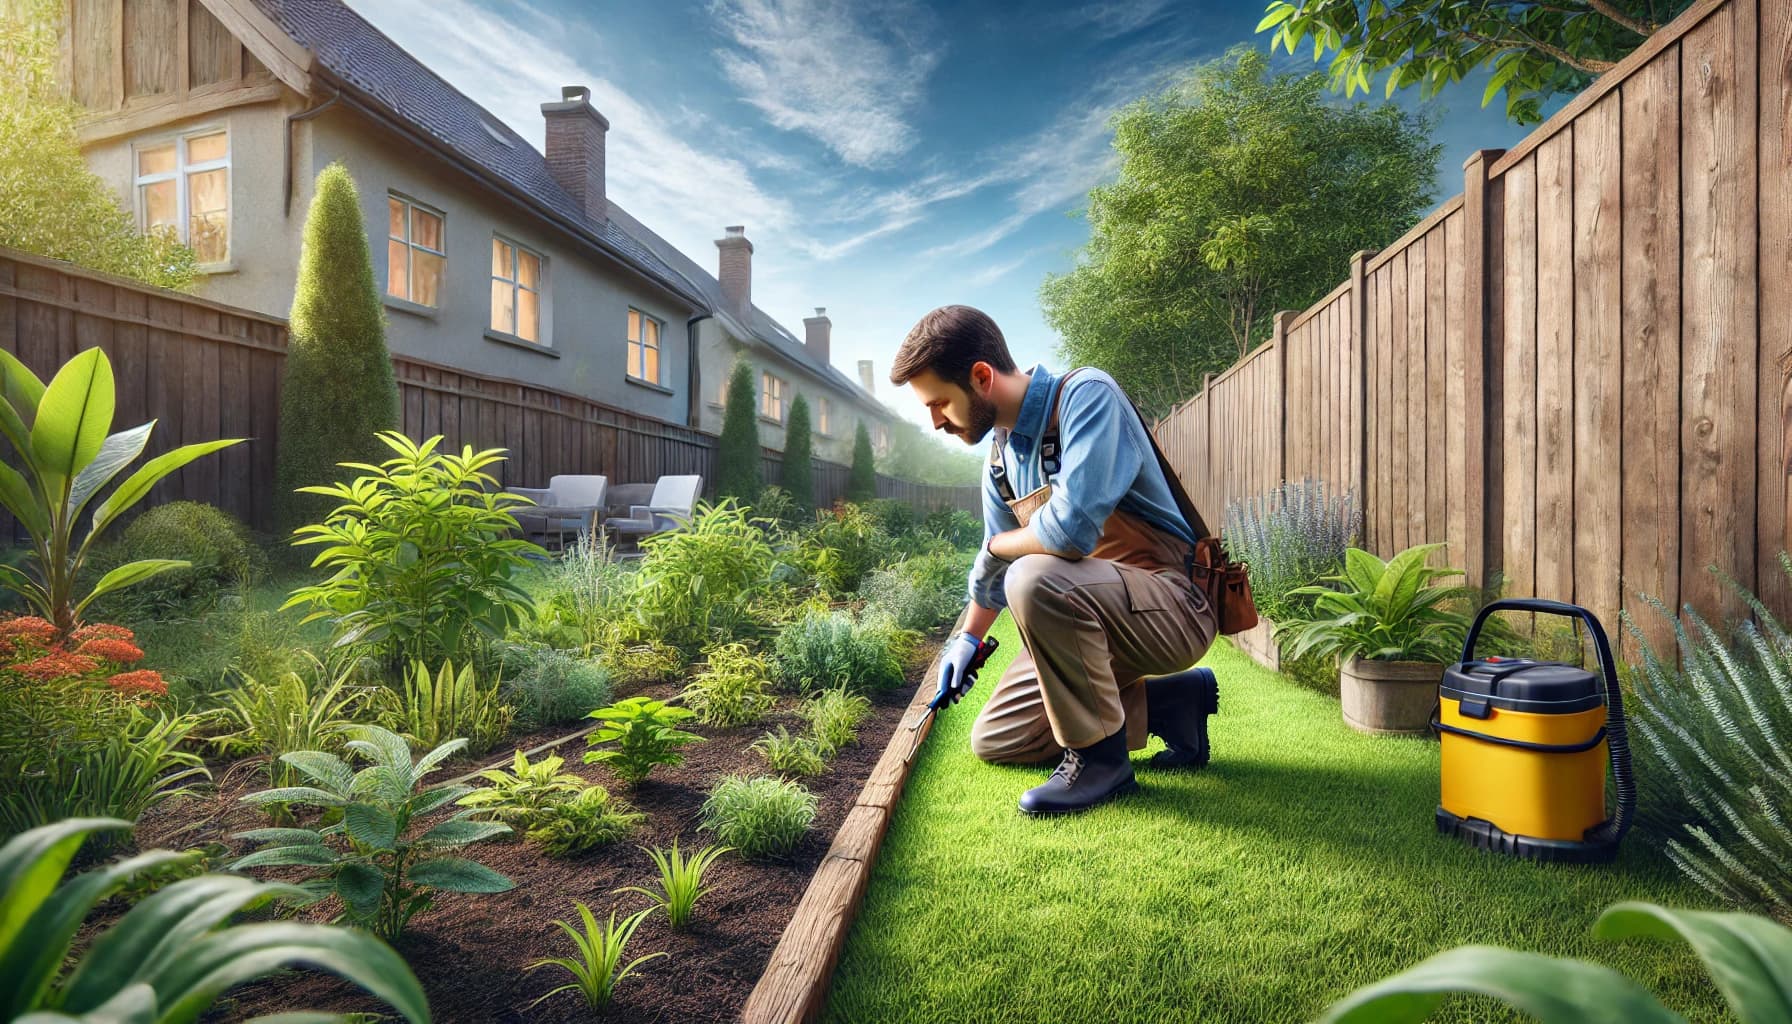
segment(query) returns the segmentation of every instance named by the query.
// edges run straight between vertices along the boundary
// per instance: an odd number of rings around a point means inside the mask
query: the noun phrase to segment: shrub
[[[528,841],[539,844],[550,856],[567,856],[624,838],[645,820],[645,815],[634,811],[624,802],[611,796],[604,787],[593,785],[582,790],[570,799],[548,803],[531,815],[525,836]]]
[[[758,403],[753,368],[744,360],[737,360],[730,371],[723,425],[717,447],[717,497],[722,500],[732,499],[743,504],[756,496],[762,486],[761,453],[757,422]]]
[[[1792,831],[1785,812],[1792,802],[1792,636],[1755,596],[1726,574],[1724,578],[1755,612],[1754,620],[1742,619],[1729,643],[1688,605],[1680,621],[1654,598],[1643,598],[1674,623],[1683,670],[1656,654],[1626,609],[1622,617],[1645,656],[1634,690],[1638,708],[1629,720],[1636,734],[1642,821],[1682,872],[1721,900],[1744,908],[1763,910],[1792,923]],[[1792,577],[1792,558],[1780,552],[1781,569]]]
[[[800,393],[791,402],[785,426],[786,441],[781,464],[783,489],[788,493],[799,515],[806,515],[814,506],[813,465],[813,443],[809,405]]]
[[[601,663],[607,667],[618,684],[632,686],[668,679],[682,672],[687,664],[683,650],[660,641],[649,639],[635,642],[614,642],[601,652]]]
[[[774,673],[781,684],[804,694],[829,688],[882,689],[902,684],[904,677],[902,657],[909,638],[884,620],[872,619],[857,623],[845,611],[807,614],[786,628],[775,641]]]
[[[129,830],[131,823],[121,819],[91,818],[56,823],[19,835],[0,847],[0,901],[8,910],[9,926],[0,932],[0,961],[8,964],[7,984],[0,988],[0,1019],[11,1021],[192,1021],[213,1005],[226,989],[290,966],[323,967],[381,999],[414,1024],[430,1021],[425,993],[403,959],[386,944],[362,932],[317,924],[284,922],[226,925],[233,913],[304,893],[294,886],[216,874],[180,879],[148,896],[97,936],[88,934],[78,958],[72,947],[82,918],[91,915],[97,903],[145,875],[192,859],[167,849],[150,851],[58,883],[88,836],[108,830]]]
[[[890,498],[874,498],[862,502],[863,510],[880,531],[894,540],[908,540],[913,538],[918,526],[916,512],[912,503],[904,499]]]
[[[809,722],[816,746],[824,758],[832,758],[840,749],[857,741],[857,728],[871,710],[870,702],[863,696],[848,693],[845,689],[824,689],[802,705],[798,714]]]
[[[651,908],[636,913],[617,925],[613,910],[607,926],[600,926],[585,904],[576,900],[574,904],[583,923],[583,933],[560,919],[553,922],[573,940],[578,958],[549,958],[536,961],[528,966],[530,971],[546,966],[557,966],[572,974],[574,981],[556,988],[529,1004],[530,1008],[561,992],[572,991],[580,994],[589,1009],[601,1009],[612,1000],[615,987],[643,963],[667,953],[657,952],[637,958],[618,970],[626,945]]]
[[[1315,605],[1311,595],[1294,596],[1292,592],[1343,570],[1346,551],[1361,529],[1362,515],[1354,491],[1327,499],[1325,481],[1308,478],[1297,483],[1286,482],[1268,493],[1229,504],[1222,536],[1229,558],[1248,563],[1253,602],[1262,616],[1276,622],[1310,618]]]
[[[775,700],[766,690],[769,668],[765,658],[755,654],[744,643],[729,643],[706,648],[707,668],[682,692],[681,697],[703,723],[711,725],[732,726],[756,724],[771,710]]]
[[[847,500],[853,502],[864,502],[876,498],[876,473],[874,455],[868,430],[862,419],[856,426],[853,451],[846,491]]]
[[[753,512],[778,527],[788,526],[800,522],[807,517],[808,509],[799,505],[793,495],[782,487],[774,484],[763,487],[752,503]]]
[[[400,428],[397,386],[385,338],[385,315],[375,281],[357,188],[344,166],[335,162],[319,173],[305,224],[286,355],[276,462],[275,519],[281,532],[324,518],[331,507],[326,493],[302,488],[341,481],[340,465],[373,462],[381,452],[374,436]]]
[[[606,723],[587,737],[588,746],[596,747],[612,743],[616,746],[590,750],[585,755],[586,763],[606,763],[618,777],[631,784],[644,780],[656,765],[674,766],[683,762],[678,748],[689,743],[703,741],[703,737],[679,730],[676,725],[695,716],[691,710],[644,697],[632,697],[592,712],[588,717]]]
[[[475,452],[467,445],[459,455],[439,453],[440,434],[419,445],[394,431],[378,435],[397,455],[351,483],[304,488],[342,502],[325,523],[300,527],[294,545],[327,545],[314,563],[336,570],[324,583],[296,589],[283,607],[307,605],[314,609],[302,620],[331,619],[336,646],[365,649],[394,674],[410,661],[464,660],[473,634],[495,641],[529,618],[533,602],[517,581],[531,554],[546,554],[536,545],[510,536],[518,527],[509,509],[522,500],[497,491],[497,480],[482,470],[502,460],[498,450]]]
[[[817,810],[817,800],[807,789],[794,781],[768,777],[746,777],[731,775],[723,779],[712,791],[702,807],[703,828],[715,832],[721,841],[739,851],[744,858],[755,859],[787,853],[799,843],[812,823]]]
[[[464,737],[468,753],[480,754],[490,750],[507,735],[516,709],[500,702],[499,687],[481,685],[470,663],[456,673],[452,662],[445,662],[433,677],[424,662],[415,662],[408,673],[398,706],[387,708],[380,716],[381,724],[399,733],[417,747],[436,747],[454,737]]]
[[[95,555],[99,568],[140,560],[185,560],[189,566],[159,574],[154,588],[137,588],[110,595],[96,604],[112,618],[137,619],[150,616],[197,613],[213,608],[224,590],[251,585],[263,569],[265,558],[251,541],[247,529],[231,515],[213,506],[193,501],[176,501],[147,510],[122,531],[118,543]]]
[[[543,646],[511,644],[505,648],[504,666],[506,675],[502,685],[502,696],[516,705],[516,721],[521,728],[532,730],[578,721],[595,709],[609,704],[612,698],[609,672],[601,663],[579,657],[576,653]]]
[[[980,518],[964,510],[954,508],[936,510],[927,516],[923,524],[923,531],[946,542],[955,548],[977,548],[983,539],[984,525]]]
[[[753,517],[729,498],[716,505],[700,502],[688,527],[645,537],[641,543],[645,553],[634,598],[638,621],[665,642],[694,650],[713,641],[735,639],[752,631],[751,609],[754,598],[769,587],[774,554]]]
[[[321,829],[293,828],[258,829],[236,834],[234,838],[271,844],[232,863],[231,868],[302,866],[313,869],[318,877],[306,886],[314,901],[333,894],[341,900],[348,918],[388,940],[395,939],[415,914],[431,906],[433,890],[466,893],[497,893],[514,887],[514,882],[484,866],[446,852],[512,831],[505,823],[466,821],[473,811],[464,810],[409,839],[412,823],[472,792],[464,785],[417,788],[438,764],[467,745],[463,739],[448,741],[414,762],[403,737],[374,726],[354,726],[346,750],[370,762],[357,772],[336,755],[321,751],[290,752],[281,756],[315,785],[273,789],[244,796],[244,802],[302,804],[341,809],[341,825]]]
[[[825,758],[819,746],[812,737],[799,734],[793,735],[780,725],[776,733],[767,733],[751,745],[751,749],[757,750],[764,758],[770,768],[777,772],[804,776],[821,775],[826,769]]]
[[[164,477],[200,457],[241,442],[239,438],[185,445],[148,460],[95,506],[91,503],[146,447],[154,422],[111,434],[116,399],[113,374],[105,351],[96,347],[80,352],[62,367],[47,386],[10,352],[0,351],[0,429],[23,472],[8,468],[8,484],[0,488],[0,501],[30,536],[30,553],[22,569],[0,570],[0,586],[20,596],[31,608],[54,625],[60,638],[68,638],[80,623],[83,612],[96,599],[187,564],[176,560],[131,561],[111,568],[89,590],[76,582],[110,526],[144,497]],[[77,541],[77,531],[84,525],[87,533]]]
[[[843,504],[817,512],[815,523],[803,532],[797,556],[799,563],[830,593],[844,595],[856,592],[866,576],[885,562],[896,558],[897,548],[891,537],[880,529],[875,518],[862,505]]]
[[[967,603],[966,584],[972,560],[967,554],[955,552],[924,555],[907,558],[870,573],[860,591],[869,608],[886,614],[900,629],[927,631],[953,620]]]
[[[652,858],[660,872],[658,893],[639,887],[624,887],[612,891],[639,893],[654,901],[654,907],[665,908],[669,928],[680,931],[689,924],[696,902],[710,890],[702,887],[703,875],[710,865],[731,848],[717,845],[707,847],[688,858],[681,856],[676,839],[669,852],[659,849],[643,850]]]

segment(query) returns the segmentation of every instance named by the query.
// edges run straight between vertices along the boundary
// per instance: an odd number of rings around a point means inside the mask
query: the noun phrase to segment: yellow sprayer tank
[[[1606,635],[1596,618],[1580,606],[1541,599],[1502,599],[1482,608],[1466,638],[1462,661],[1445,668],[1433,728],[1440,734],[1441,794],[1435,822],[1440,833],[1457,835],[1478,847],[1540,860],[1589,862],[1613,860],[1634,808],[1635,792],[1618,683]],[[1475,641],[1487,616],[1497,610],[1535,611],[1580,617],[1594,638],[1603,676],[1569,664],[1520,658],[1474,657]],[[1604,801],[1607,764],[1611,766],[1619,806],[1609,818]]]

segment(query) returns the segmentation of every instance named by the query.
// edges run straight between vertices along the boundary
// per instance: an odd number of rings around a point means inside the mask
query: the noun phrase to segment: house
[[[781,451],[790,400],[808,395],[818,457],[849,462],[855,425],[862,420],[885,449],[896,415],[873,397],[868,364],[856,382],[830,365],[830,322],[822,310],[806,321],[802,341],[751,302],[751,245],[742,228],[726,228],[711,275],[611,201],[605,190],[605,143],[610,124],[576,85],[544,103],[546,155],[336,0],[68,0],[63,79],[88,112],[81,126],[88,166],[117,188],[144,228],[174,229],[201,257],[200,295],[280,317],[290,310],[311,183],[323,167],[340,160],[358,185],[376,274],[388,313],[388,345],[394,353],[471,372],[566,391],[652,418],[719,433],[721,389],[735,357],[750,359],[759,381],[761,442]]]

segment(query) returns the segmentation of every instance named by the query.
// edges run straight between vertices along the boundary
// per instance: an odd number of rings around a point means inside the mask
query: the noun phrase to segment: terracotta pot
[[[1429,733],[1430,715],[1436,703],[1444,666],[1428,662],[1367,660],[1353,655],[1340,664],[1340,696],[1344,721],[1361,733],[1394,735],[1424,735]]]

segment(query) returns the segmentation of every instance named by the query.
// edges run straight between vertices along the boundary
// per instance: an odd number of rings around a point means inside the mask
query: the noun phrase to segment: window
[[[817,432],[827,437],[832,435],[831,426],[831,413],[830,400],[826,397],[819,397],[817,401]]]
[[[762,400],[761,415],[772,420],[784,422],[784,382],[766,371],[762,376]]]
[[[663,323],[631,307],[628,311],[628,377],[656,384],[660,384],[660,337]]]
[[[889,433],[887,425],[880,423],[873,426],[873,442],[874,448],[878,454],[886,454],[889,450]]]
[[[437,306],[446,263],[443,218],[440,213],[395,195],[389,195],[388,281],[387,292],[391,296],[427,306]]]
[[[139,222],[143,231],[169,230],[194,251],[200,264],[224,263],[229,259],[230,159],[228,133],[212,130],[135,148],[135,177]]]
[[[540,344],[540,306],[542,258],[539,254],[495,236],[492,244],[491,329]]]

